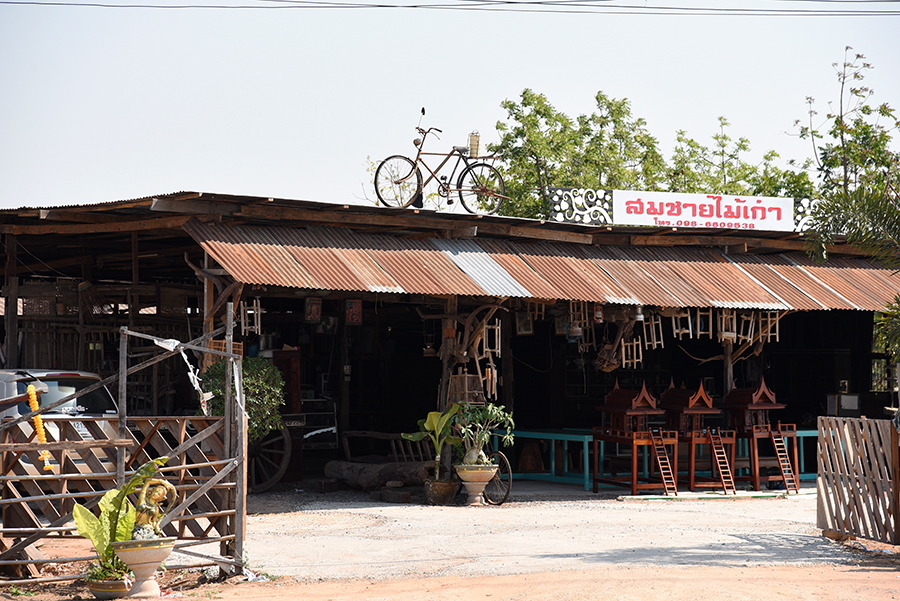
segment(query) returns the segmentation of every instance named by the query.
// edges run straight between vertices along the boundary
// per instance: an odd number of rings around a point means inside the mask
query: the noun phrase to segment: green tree
[[[814,208],[807,237],[807,252],[819,261],[827,260],[829,247],[841,238],[893,269],[900,269],[900,198],[896,186],[899,171],[900,155],[891,149],[891,135],[900,124],[888,103],[872,104],[873,90],[861,84],[866,72],[873,68],[860,53],[848,60],[851,47],[847,46],[843,64],[833,64],[840,84],[836,109],[831,102],[824,135],[812,125],[816,112],[812,109],[813,99],[808,97],[810,125],[799,128],[801,137],[809,138],[817,151],[816,160],[822,184],[822,196]],[[900,360],[900,296],[876,318],[875,331],[878,345]]]
[[[891,150],[891,133],[900,127],[900,123],[893,108],[886,103],[876,104],[872,101],[874,90],[862,83],[868,71],[874,69],[861,53],[850,57],[851,47],[846,46],[843,63],[833,63],[839,84],[838,101],[830,104],[825,122],[815,126],[816,112],[813,107],[815,100],[808,96],[808,125],[802,125],[797,121],[800,137],[811,141],[823,191],[829,193],[840,187],[845,198],[849,198],[851,191],[859,187],[882,188],[887,183],[886,174],[894,168],[900,158],[900,153]]]
[[[719,117],[719,132],[712,136],[713,145],[706,146],[689,137],[683,129],[677,132],[676,144],[667,171],[667,190],[674,192],[701,193],[714,192],[739,195],[775,196],[808,198],[815,195],[814,185],[806,172],[807,164],[796,170],[778,167],[775,162],[780,156],[773,150],[768,151],[760,164],[749,163],[746,158],[750,151],[750,141],[742,137],[734,140],[726,133],[730,124],[725,117]]]
[[[645,121],[632,115],[630,104],[626,99],[614,99],[599,91],[594,98],[598,109],[591,114],[572,118],[556,109],[544,95],[525,88],[518,102],[507,100],[500,104],[507,112],[507,118],[496,125],[501,140],[489,149],[501,157],[507,192],[514,202],[506,203],[502,209],[505,215],[535,217],[546,214],[549,203],[549,187],[583,188],[660,189],[665,177],[665,161],[658,149],[657,141],[649,132]]]
[[[645,119],[633,117],[628,99],[612,99],[601,91],[595,95],[597,111],[591,114],[578,116],[574,149],[565,165],[562,175],[562,186],[577,188],[628,189],[658,190],[664,181],[665,161],[658,149],[656,139],[649,133]]]
[[[283,427],[279,407],[284,404],[284,382],[281,372],[263,357],[245,357],[242,362],[243,389],[248,420],[248,438],[251,443],[260,440],[272,431]],[[220,358],[210,364],[203,376],[203,389],[213,395],[208,402],[209,415],[224,415],[225,385],[225,370],[231,368],[231,363]],[[236,392],[232,380],[232,393]]]
[[[501,210],[504,215],[527,217],[535,217],[546,212],[549,201],[548,188],[558,184],[563,165],[571,155],[575,145],[575,128],[571,119],[554,108],[544,95],[525,88],[520,96],[520,103],[507,99],[500,104],[507,112],[507,122],[499,121],[495,127],[502,138],[488,149],[500,156],[507,194],[514,202],[506,202]]]

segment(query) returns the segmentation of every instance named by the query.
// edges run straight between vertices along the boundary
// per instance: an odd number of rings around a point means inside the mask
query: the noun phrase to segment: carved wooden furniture
[[[593,491],[597,493],[599,483],[630,487],[632,495],[637,495],[638,490],[663,488],[666,494],[677,494],[677,454],[678,436],[675,430],[651,430],[649,423],[649,417],[665,415],[665,410],[656,407],[656,401],[643,384],[640,391],[621,389],[617,382],[614,388],[607,396],[604,403],[596,409],[610,415],[610,427],[595,427],[593,441],[594,462],[593,467]],[[603,467],[600,463],[600,443],[613,443],[630,446],[630,476],[603,476]],[[651,447],[660,478],[655,478],[652,472],[645,478],[639,477],[638,456],[641,447]],[[673,451],[674,467],[670,460],[668,450],[671,445]]]
[[[675,387],[674,382],[670,383],[670,387],[662,394],[659,400],[659,406],[665,411],[667,428],[677,430],[682,433],[705,429],[704,417],[708,415],[720,415],[722,410],[713,408],[713,400],[705,391],[701,380],[699,389],[695,391]]]
[[[721,414],[721,410],[713,407],[713,400],[706,392],[701,381],[698,390],[694,391],[675,387],[673,381],[670,386],[660,397],[659,406],[665,410],[667,428],[679,431],[679,441],[687,446],[688,454],[688,485],[692,492],[699,488],[713,488],[721,486],[724,492],[736,494],[731,466],[734,466],[736,436],[733,430],[727,431],[705,427],[704,416]],[[705,446],[709,448],[709,471],[715,478],[698,476],[697,451]],[[704,465],[702,471],[707,471]]]
[[[645,383],[640,391],[629,390],[620,388],[617,381],[614,388],[607,396],[603,405],[599,406],[596,410],[610,414],[610,429],[630,432],[649,431],[648,420],[650,416],[665,415],[665,410],[657,408],[656,399],[647,391]]]
[[[775,393],[767,387],[763,378],[757,387],[734,388],[724,397],[724,406],[732,428],[736,429],[738,438],[746,440],[749,452],[749,475],[736,477],[735,480],[748,480],[752,482],[754,490],[760,490],[760,482],[779,481],[783,482],[786,490],[799,492],[796,470],[798,463],[798,454],[795,424],[783,424],[779,422],[773,426],[770,422],[769,411],[783,409],[785,405],[777,402]],[[780,475],[760,475],[761,461],[759,450],[759,440],[769,440],[775,454],[775,464],[779,469]]]

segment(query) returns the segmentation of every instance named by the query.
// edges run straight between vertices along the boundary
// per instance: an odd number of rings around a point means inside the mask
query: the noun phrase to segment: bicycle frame
[[[463,163],[463,170],[470,165],[469,157],[462,153],[457,146],[447,153],[426,152],[423,150],[426,138],[436,128],[431,128],[424,130],[417,128],[422,135],[421,143],[417,144],[417,153],[415,159],[416,166],[422,166],[429,174],[422,185],[424,189],[430,182],[435,181],[445,195],[449,198],[451,193],[460,191],[459,188],[453,187],[454,183],[453,181],[461,162]],[[455,157],[456,161],[450,174],[446,181],[442,181],[438,175],[447,163]],[[423,160],[423,156],[444,157],[438,166],[434,170]],[[479,159],[492,159],[492,156],[478,157]]]

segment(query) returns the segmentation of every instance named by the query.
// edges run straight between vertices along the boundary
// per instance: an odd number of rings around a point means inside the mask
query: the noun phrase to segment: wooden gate
[[[900,471],[900,450],[898,446],[898,433],[891,421],[832,417],[818,417],[818,431],[817,526],[824,531],[893,544],[900,544],[900,489],[898,475]]]
[[[39,411],[0,422],[0,518],[0,571],[15,571],[19,576],[41,577],[38,565],[93,560],[96,556],[75,557],[47,560],[34,545],[44,538],[71,536],[76,531],[71,514],[75,503],[94,508],[108,489],[122,485],[139,466],[152,459],[167,455],[170,461],[158,471],[175,485],[180,503],[159,522],[165,535],[179,537],[174,550],[201,559],[200,565],[216,565],[230,573],[242,569],[245,514],[244,435],[246,424],[240,401],[223,417],[191,416],[169,417],[127,417],[124,413],[125,377],[188,347],[213,353],[197,345],[227,329],[222,328],[187,344],[173,342],[169,351],[137,366],[126,368],[127,336],[154,338],[121,328],[121,366],[119,374],[58,401],[41,407]],[[121,386],[118,416],[68,418],[44,414],[46,444],[38,441],[31,417],[117,379]],[[200,554],[187,547],[218,542],[218,554]],[[44,471],[39,451],[50,451],[50,471]],[[216,352],[227,357],[236,357],[228,352]]]

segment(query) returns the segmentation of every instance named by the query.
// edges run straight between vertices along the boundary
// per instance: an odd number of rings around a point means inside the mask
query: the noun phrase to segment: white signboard
[[[794,231],[794,199],[771,197],[742,197],[719,195],[631,191],[614,190],[613,195],[613,212],[615,225],[626,225],[711,228],[731,229],[736,230]]]

